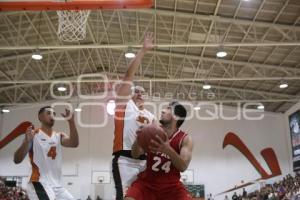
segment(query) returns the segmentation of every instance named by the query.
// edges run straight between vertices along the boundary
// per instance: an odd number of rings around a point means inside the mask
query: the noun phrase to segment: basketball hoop
[[[90,12],[90,10],[60,10],[62,11],[57,11],[58,19],[58,36],[61,41],[69,42],[73,42],[78,41],[85,39],[86,35],[86,28],[87,20],[89,16]]]

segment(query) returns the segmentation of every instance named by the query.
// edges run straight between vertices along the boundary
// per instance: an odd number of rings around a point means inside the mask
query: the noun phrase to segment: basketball
[[[152,124],[144,126],[137,131],[137,141],[139,145],[143,148],[145,152],[149,152],[149,145],[151,144],[151,140],[158,140],[156,139],[156,135],[157,135],[162,138],[163,142],[167,140],[167,136],[165,132],[158,124],[152,123]]]

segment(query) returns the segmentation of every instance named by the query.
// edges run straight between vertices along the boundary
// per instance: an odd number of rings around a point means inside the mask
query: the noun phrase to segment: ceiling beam
[[[289,67],[281,65],[282,66],[276,65],[264,64],[251,62],[239,61],[232,60],[220,59],[205,57],[201,57],[202,61],[214,62],[218,62],[220,63],[233,65],[246,66],[253,66],[261,68],[264,68],[272,70],[276,70],[285,71],[286,73],[291,72],[296,73],[300,73],[300,69],[298,68]],[[24,53],[24,54],[8,56],[6,57],[0,58],[0,62],[3,62],[8,60],[12,60],[18,58],[26,58],[30,57],[33,53]],[[185,57],[191,59],[199,60],[200,58],[199,56],[193,55],[185,55],[181,53],[178,53],[172,52],[172,57],[178,57],[180,58]],[[59,49],[57,50],[51,50],[41,51],[41,55],[46,55],[54,53],[58,53],[66,50]],[[159,51],[155,50],[157,51],[150,51],[149,53],[165,56],[170,56],[169,52]]]
[[[295,26],[295,28],[292,24],[290,25],[282,24],[269,22],[255,21],[243,19],[236,19],[222,16],[205,15],[196,13],[195,16],[193,12],[191,12],[175,11],[160,9],[142,9],[138,11],[140,12],[138,13],[152,14],[157,13],[155,14],[163,15],[172,16],[176,15],[177,17],[188,18],[190,19],[193,18],[201,20],[212,21],[217,21],[218,23],[222,22],[223,23],[230,23],[244,25],[252,25],[260,27],[271,27],[275,28],[275,27],[279,28],[288,29],[300,30],[300,26]]]
[[[289,71],[297,73],[300,73],[300,69],[298,68],[289,67],[285,66],[281,66],[265,64],[256,63],[252,62],[238,61],[233,60],[219,59],[206,57],[202,57],[201,60],[204,61],[213,62],[217,62],[225,64],[237,65],[244,66],[253,66],[257,67],[270,69],[275,70]],[[186,58],[198,60],[201,57],[194,55],[186,55]],[[170,54],[167,52],[161,51],[157,51],[155,52],[159,54],[157,55],[162,55],[167,56]],[[174,53],[173,51],[172,56],[175,57],[183,57],[184,55],[180,53]]]
[[[206,102],[209,105],[213,103],[265,103],[284,102],[296,102],[300,100],[292,99],[261,99],[245,100],[241,100],[231,99],[233,100],[227,99],[221,99],[219,100],[200,100],[188,101],[196,104],[201,102],[200,107],[202,103],[204,107]],[[28,103],[0,103],[0,106],[22,106],[23,109],[26,106],[36,106],[37,104],[44,105],[54,103],[58,101],[56,100],[46,100],[48,101],[42,100],[44,101],[39,101]],[[72,104],[73,103],[78,104],[78,103],[86,101],[87,100],[78,100],[77,96],[76,98],[75,96],[74,99],[68,100],[68,103]],[[158,98],[154,96],[149,96],[147,97],[154,98]],[[161,98],[161,101],[163,101],[166,99]],[[155,100],[156,102],[158,101],[156,100]]]
[[[127,48],[130,46],[136,48],[141,48],[143,44],[131,44],[127,43],[129,44],[99,44],[77,45],[40,45],[39,44],[38,49],[42,50],[59,49],[65,49],[63,50],[72,49],[122,49]],[[300,42],[254,42],[242,43],[236,42],[238,43],[222,43],[222,46],[227,47],[256,47],[277,46],[300,46]],[[187,47],[191,48],[196,47],[219,47],[221,43],[191,43],[171,44],[173,43],[168,44],[164,44],[160,43],[162,44],[155,44],[154,47],[161,48],[178,48],[183,47],[181,48]],[[1,45],[0,50],[34,50],[38,47],[36,45],[20,46],[5,46]]]
[[[143,78],[137,79],[134,81],[143,82],[187,82],[191,81],[200,82],[206,81],[204,82],[225,81],[280,81],[284,78],[280,77],[235,77],[231,78],[221,77],[208,77],[206,78],[155,78],[157,79]],[[22,80],[0,81],[0,84],[47,84],[60,81],[62,82],[67,81],[71,82],[76,83],[84,82],[85,83],[104,82],[116,82],[120,79],[110,79],[106,81],[104,79],[103,81],[96,79],[98,80],[84,80],[74,79],[74,77],[67,77],[63,79],[36,80]],[[300,76],[293,76],[291,77],[285,77],[284,80],[300,80]],[[97,75],[97,73],[92,73],[93,76]],[[98,73],[102,75],[108,73]],[[4,88],[5,87],[0,87],[0,90]],[[112,75],[117,75],[114,73],[112,73]],[[110,73],[107,74],[110,75]]]
[[[241,92],[245,92],[259,94],[271,95],[286,98],[300,98],[300,96],[281,93],[264,91],[260,90],[259,91],[254,89],[245,89],[236,87],[232,87],[234,88],[224,86],[211,84],[212,88],[227,90],[229,90]],[[184,80],[179,82],[180,79],[159,79],[155,82],[159,82],[159,81],[163,82],[167,81],[170,82],[179,83],[183,85],[189,86],[193,85],[199,87],[203,85],[203,83],[198,83],[205,80],[206,79],[198,79],[199,82],[194,83],[190,82],[195,79],[182,79]],[[23,84],[9,86],[3,87],[0,88],[0,92],[11,89],[29,87],[42,84],[39,81],[38,82],[34,82]],[[67,80],[71,81],[78,78],[78,76],[72,76],[74,77],[69,77],[65,79],[55,79],[49,81],[53,82]],[[142,82],[143,80],[147,82],[153,82],[155,81],[151,79],[145,80],[143,76],[136,76],[135,82],[136,81],[137,82],[141,81]],[[112,76],[118,76],[123,74],[117,73],[105,73],[105,75]],[[98,79],[94,81],[101,82]],[[94,72],[93,76],[97,75]],[[114,80],[110,80],[108,81],[112,81]],[[48,83],[49,85],[49,82],[44,83]],[[282,77],[277,77],[280,78]]]
[[[143,14],[160,15],[172,16],[176,15],[178,17],[186,18],[190,19],[194,18],[199,20],[214,21],[225,23],[231,23],[243,25],[252,25],[260,27],[276,27],[284,29],[293,29],[298,31],[300,30],[300,26],[296,26],[284,24],[268,22],[259,21],[255,21],[244,19],[236,19],[228,17],[220,16],[207,15],[196,13],[195,15],[192,11],[190,12],[176,10],[176,13],[174,10],[170,10],[162,9],[156,7],[153,9],[145,9],[133,10],[129,9],[124,11],[125,12],[131,11],[131,12]],[[7,16],[12,15],[19,15],[25,13],[32,13],[34,12],[26,11],[20,11],[18,12],[0,12],[0,16],[5,15]],[[101,12],[101,9],[100,11],[97,12]],[[98,11],[93,11],[96,12]]]

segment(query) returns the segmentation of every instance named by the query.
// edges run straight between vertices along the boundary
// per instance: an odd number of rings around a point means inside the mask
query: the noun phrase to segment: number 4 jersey
[[[61,138],[64,133],[58,133],[53,131],[51,137],[49,136],[40,129],[38,129],[35,134],[33,140],[31,148],[29,152],[30,161],[32,166],[32,172],[30,180],[33,182],[41,182],[53,187],[61,187],[61,171],[62,165]]]
[[[168,155],[161,153],[157,152],[159,153],[148,153],[147,156],[147,165],[146,170],[139,174],[138,178],[139,180],[147,182],[154,185],[160,185],[161,188],[163,183],[164,184],[176,184],[180,182],[180,171],[177,169],[175,167],[172,163]],[[177,131],[177,132],[173,134],[171,138],[169,139],[170,145],[179,155],[180,153],[181,146],[183,139],[188,135],[180,130]]]

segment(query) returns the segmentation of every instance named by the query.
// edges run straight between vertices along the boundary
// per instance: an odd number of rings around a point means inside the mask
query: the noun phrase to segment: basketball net
[[[74,42],[79,41],[85,39],[86,35],[86,28],[87,20],[89,16],[90,12],[90,10],[63,10],[61,11],[57,11],[58,19],[58,36],[61,41],[70,42]]]

